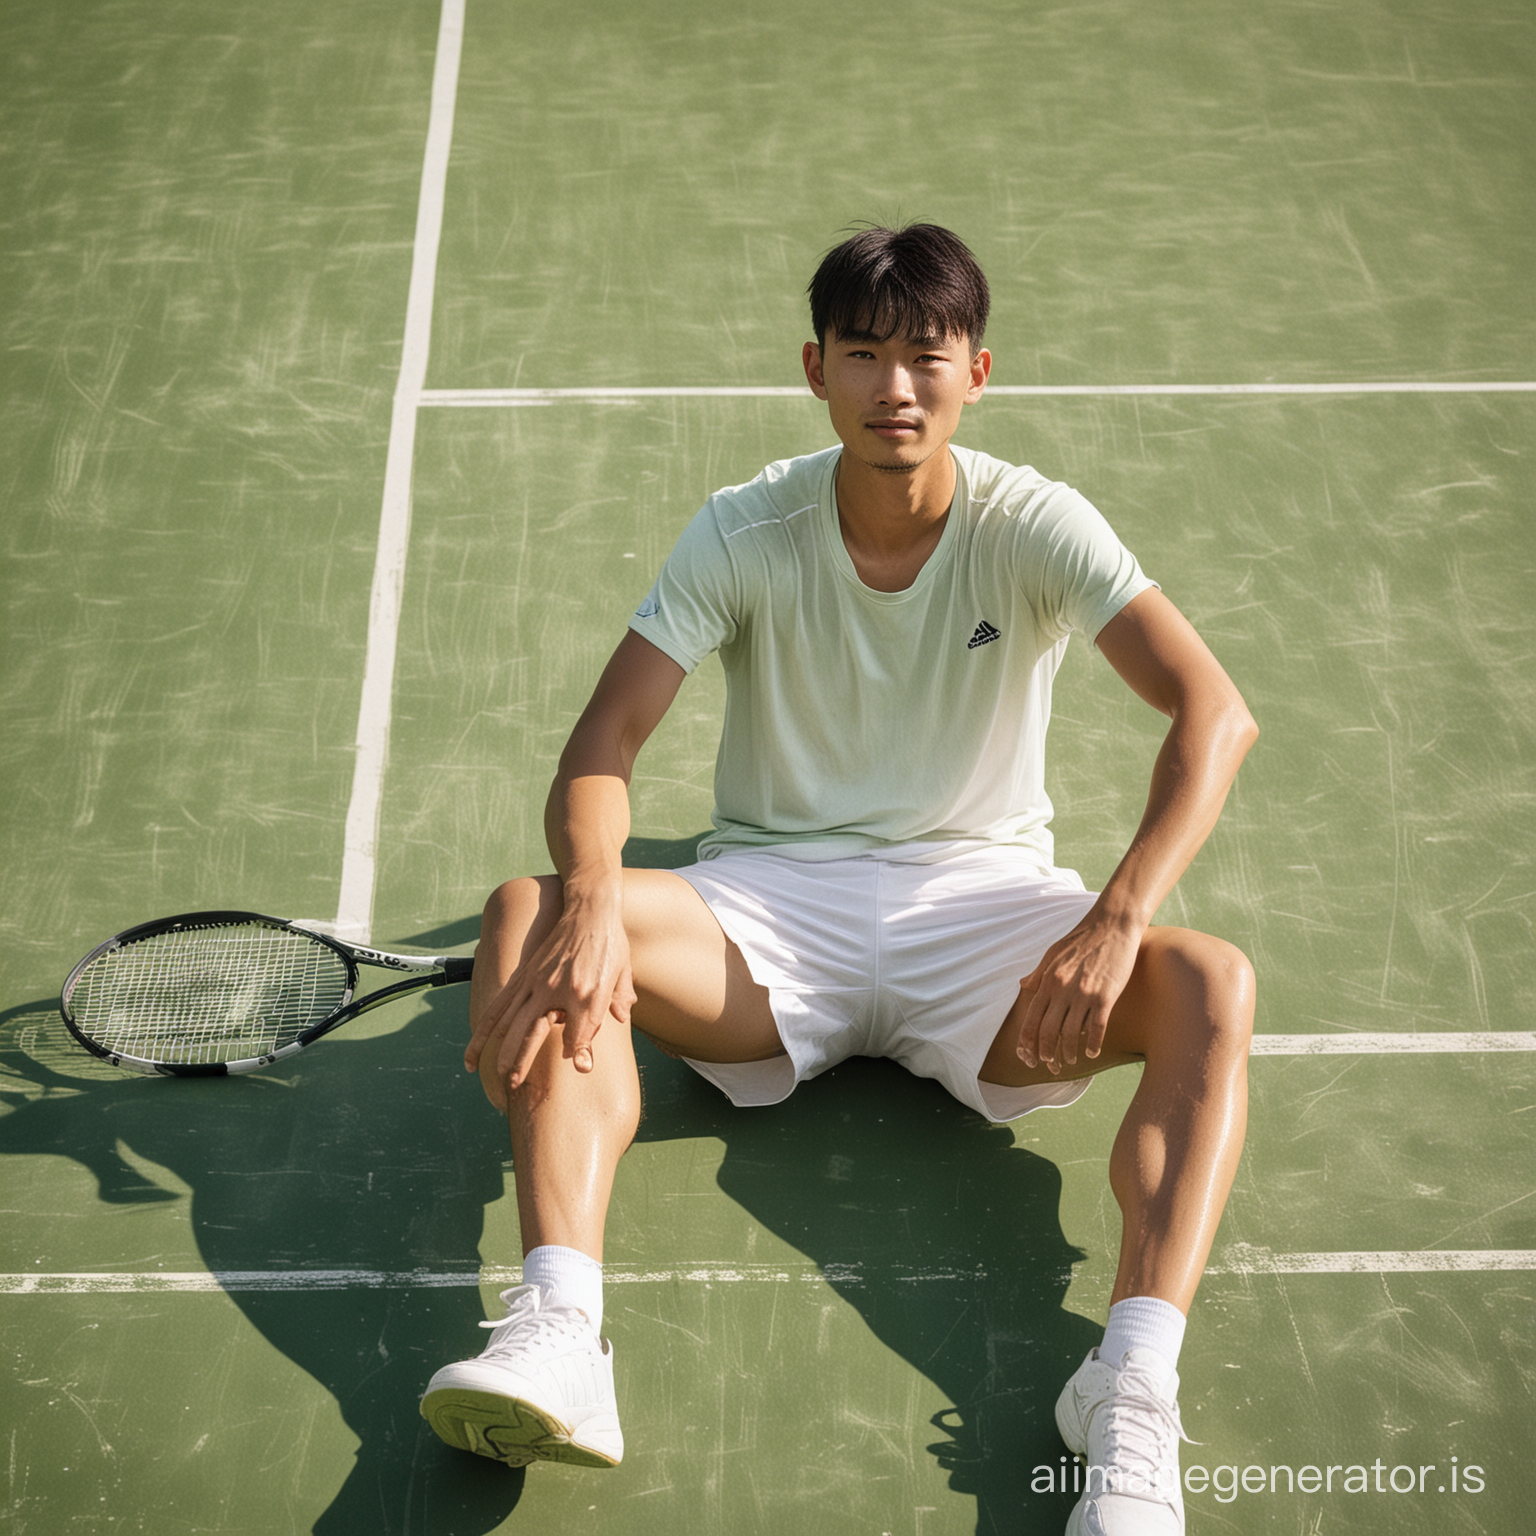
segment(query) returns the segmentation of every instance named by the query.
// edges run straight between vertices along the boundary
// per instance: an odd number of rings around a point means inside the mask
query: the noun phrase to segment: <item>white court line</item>
[[[227,1271],[16,1272],[0,1275],[0,1295],[77,1295],[240,1292],[308,1292],[363,1289],[407,1290],[513,1286],[521,1282],[520,1267],[485,1266],[473,1271],[387,1271],[360,1269]],[[1205,1272],[1209,1276],[1304,1274],[1466,1273],[1536,1271],[1536,1250],[1421,1250],[1277,1252],[1249,1244],[1229,1245]],[[984,1265],[911,1270],[853,1262],[819,1266],[807,1260],[780,1264],[689,1264],[660,1269],[612,1263],[604,1265],[605,1284],[832,1284],[858,1288],[877,1278],[881,1283],[920,1284],[997,1279]]]
[[[394,672],[411,513],[411,482],[418,407],[426,374],[436,273],[463,32],[465,0],[443,0],[438,38],[399,374],[394,399],[370,606],[365,665],[358,722],[353,785],[346,822],[340,894],[334,932],[345,939],[366,942],[370,939],[383,776],[387,757]]]
[[[1536,393],[1536,382],[1464,381],[1367,381],[1342,383],[1280,384],[1275,383],[988,386],[987,395],[1016,397],[1111,396],[1312,395]],[[545,405],[560,401],[592,401],[667,398],[814,398],[805,385],[793,386],[646,386],[450,389],[422,390],[419,401],[422,407],[498,408]]]
[[[1508,1031],[1502,1032],[1427,1033],[1365,1033],[1282,1035],[1254,1035],[1251,1046],[1251,1055],[1296,1056],[1354,1054],[1381,1054],[1388,1055],[1430,1053],[1526,1052],[1536,1050],[1536,1032]]]
[[[1265,1248],[1237,1243],[1223,1250],[1218,1263],[1206,1269],[1206,1275],[1352,1274],[1536,1271],[1536,1250],[1463,1250],[1329,1251],[1277,1253]]]

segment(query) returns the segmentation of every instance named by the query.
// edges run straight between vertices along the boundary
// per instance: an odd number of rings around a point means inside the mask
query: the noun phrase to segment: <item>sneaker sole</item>
[[[466,1388],[447,1388],[429,1392],[421,1402],[421,1414],[438,1436],[450,1446],[517,1467],[543,1460],[594,1468],[618,1466],[620,1459],[574,1441],[568,1425],[524,1401]]]

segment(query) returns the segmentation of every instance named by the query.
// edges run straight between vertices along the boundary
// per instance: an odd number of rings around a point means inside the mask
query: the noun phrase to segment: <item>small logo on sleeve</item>
[[[635,613],[636,618],[643,619],[656,616],[660,610],[659,600],[653,594],[647,596]]]
[[[1001,631],[989,622],[983,619],[978,625],[967,643],[967,648],[973,650],[979,647],[990,643],[1000,638]]]

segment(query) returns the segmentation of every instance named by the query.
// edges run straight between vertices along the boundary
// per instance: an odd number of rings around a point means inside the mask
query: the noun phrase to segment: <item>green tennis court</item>
[[[888,1063],[848,1062],[771,1111],[737,1111],[684,1067],[648,1051],[641,1137],[623,1162],[605,1258],[628,1455],[615,1471],[512,1470],[448,1451],[416,1415],[426,1377],[466,1350],[520,1260],[505,1129],[458,1066],[468,998],[461,988],[379,1012],[272,1072],[206,1083],[128,1078],[70,1048],[55,1009],[68,966],[101,937],[159,914],[230,905],[314,920],[379,943],[469,951],[486,891],[510,873],[547,870],[541,809],[560,746],[675,534],[712,489],[833,441],[823,407],[798,386],[804,286],[820,255],[854,219],[933,218],[968,240],[992,278],[994,384],[958,440],[1080,487],[1213,645],[1264,727],[1218,830],[1163,913],[1241,944],[1261,978],[1249,1144],[1182,1354],[1191,1532],[1439,1533],[1523,1530],[1536,1497],[1536,1079],[1532,576],[1536,574],[1536,16],[1521,4],[1086,3],[668,5],[80,0],[0,17],[0,539],[3,549],[0,1116],[0,1524],[21,1533],[869,1533],[887,1536],[1059,1532],[1073,1502],[1050,1406],[1104,1322],[1119,1224],[1103,1170],[1134,1076],[1111,1073],[1079,1105],[996,1128]],[[1058,681],[1050,760],[1058,854],[1092,885],[1110,872],[1139,818],[1161,723],[1076,641]],[[629,863],[678,865],[707,826],[723,684],[706,665],[640,758]]]

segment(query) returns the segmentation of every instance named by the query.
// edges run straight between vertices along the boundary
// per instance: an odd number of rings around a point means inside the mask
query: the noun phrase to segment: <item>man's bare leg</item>
[[[1119,1130],[1110,1158],[1110,1184],[1122,1212],[1122,1240],[1111,1304],[1131,1296],[1157,1296],[1188,1312],[1201,1278],[1238,1165],[1246,1131],[1248,1054],[1255,1006],[1255,985],[1251,966],[1236,948],[1202,934],[1154,929],[1141,955],[1142,986],[1127,990],[1123,1043],[1145,1059],[1142,1080]]]
[[[980,1074],[985,1081],[1014,1085],[1051,1082],[1090,1075],[1139,1059],[1145,1060],[1143,1075],[1110,1153],[1110,1185],[1122,1212],[1122,1237],[1112,1303],[1133,1295],[1159,1297],[1187,1313],[1201,1276],[1238,1163],[1246,1125],[1246,1066],[1255,1000],[1253,973],[1245,957],[1227,942],[1187,930],[1154,927],[1146,933],[1132,977],[1113,1010],[1100,1056],[1064,1066],[1058,1076],[1043,1066],[1028,1069],[1014,1052],[1028,998],[1021,996],[999,1032]]]
[[[507,1109],[524,1254],[524,1285],[503,1293],[508,1312],[477,1359],[450,1363],[433,1376],[422,1399],[422,1414],[447,1444],[517,1466],[542,1458],[590,1466],[615,1466],[623,1454],[610,1343],[601,1337],[603,1228],[617,1165],[639,1123],[639,1087],[629,1024],[611,1013],[590,1042],[590,1071],[564,1055],[563,1024],[550,1028],[514,1090],[498,1078],[497,1053],[509,1024],[496,1023],[495,1002],[523,961],[540,949],[561,917],[564,887],[555,877],[508,882],[486,904],[471,994],[471,1021],[493,1030],[478,1060],[487,1095]],[[667,871],[630,871],[625,873],[622,917],[635,996],[630,1015],[635,1025],[676,1053],[714,1061],[766,1059],[783,1051],[764,990],[753,983],[744,961],[692,887]]]
[[[1069,1536],[1106,1529],[1145,1536],[1176,1536],[1184,1527],[1178,1460],[1177,1361],[1184,1326],[1238,1163],[1246,1122],[1246,1067],[1254,1004],[1253,971],[1241,953],[1222,941],[1185,930],[1153,928],[1143,938],[1130,980],[1115,1003],[1099,1057],[1061,1065],[1061,1077],[1081,1076],[1140,1058],[1145,1068],[1111,1151],[1109,1177],[1123,1217],[1120,1253],[1104,1345],[1087,1357],[1057,1399],[1056,1419],[1066,1445],[1099,1469],[1068,1521]],[[1026,1068],[1015,1052],[1028,999],[1021,995],[988,1055],[982,1078],[1011,1083],[1053,1081],[1046,1067]]]
[[[609,1018],[593,1044],[593,1071],[582,1074],[562,1055],[560,1029],[553,1030],[524,1082],[508,1095],[497,1081],[495,1043],[481,1055],[480,1073],[493,1100],[506,1098],[524,1253],[548,1244],[571,1248],[601,1262],[604,1224],[616,1168],[638,1125],[640,1098],[629,1027]],[[782,1052],[765,989],[753,982],[741,952],[729,942],[703,900],[687,882],[666,871],[625,871],[624,919],[636,992],[633,1023],[665,1049],[708,1061],[752,1061]],[[501,991],[514,970],[545,939],[561,912],[561,881],[551,876],[510,881],[494,892],[485,909],[470,1002],[472,1024]]]

